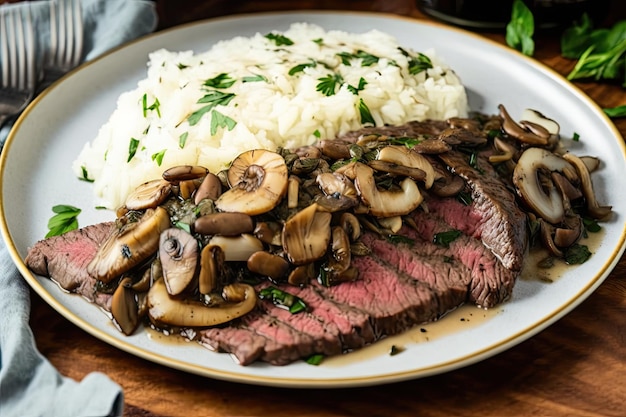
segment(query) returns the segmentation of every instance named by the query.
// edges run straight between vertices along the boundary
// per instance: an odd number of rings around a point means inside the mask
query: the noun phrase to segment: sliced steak
[[[477,221],[473,234],[479,236],[483,243],[498,257],[505,267],[519,272],[523,266],[524,257],[527,241],[527,231],[526,216],[519,207],[514,194],[508,190],[487,158],[485,154],[478,154],[476,167],[469,166],[469,156],[457,151],[450,151],[439,156],[453,172],[464,178],[471,188],[473,201],[469,214],[457,208],[446,210],[450,207],[432,205],[433,210],[440,208],[437,212],[441,215],[444,220],[452,225],[469,224],[458,216],[468,214]]]
[[[90,301],[102,306],[107,307],[110,295],[94,292],[96,281],[87,272],[87,266],[94,257],[100,244],[115,230],[115,222],[105,222],[86,227],[36,242],[30,249],[25,260],[25,265],[35,273],[44,276],[50,277],[64,289],[81,295]]]

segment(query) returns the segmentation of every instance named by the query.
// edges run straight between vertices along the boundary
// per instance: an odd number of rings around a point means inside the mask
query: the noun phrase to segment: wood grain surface
[[[119,350],[91,336],[69,322],[40,299],[38,295],[32,294],[32,326],[38,348],[61,373],[79,381],[94,370],[105,373],[124,388],[125,416],[266,416],[283,417],[306,416],[558,416],[626,416],[626,258],[623,258],[605,282],[586,300],[567,316],[534,337],[494,357],[456,371],[417,380],[367,388],[294,390],[244,385],[219,381],[182,372],[149,362]],[[411,1],[389,0],[377,1],[232,1],[159,0],[157,4],[161,19],[160,29],[191,21],[226,14],[295,9],[345,9],[394,13],[427,19]],[[540,32],[536,37],[536,58],[562,74],[569,73],[574,63],[560,56],[558,34]],[[626,104],[625,90],[618,84],[576,83],[603,108]],[[609,16],[608,20],[626,18],[621,0]],[[482,34],[503,44],[503,33],[491,32]],[[626,119],[616,119],[615,123],[622,135],[626,135]]]

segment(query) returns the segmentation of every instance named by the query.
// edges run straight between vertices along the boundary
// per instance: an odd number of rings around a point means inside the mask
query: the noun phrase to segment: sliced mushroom
[[[159,247],[159,258],[162,266],[163,276],[168,292],[173,295],[179,294],[187,288],[195,276],[198,259],[198,243],[194,237],[183,229],[177,228],[169,228],[161,233]]]
[[[465,180],[461,177],[452,173],[448,173],[433,183],[431,190],[434,194],[440,197],[449,197],[458,195],[465,187]]]
[[[313,203],[308,207],[294,214],[291,218],[287,220],[284,226],[282,236],[282,245],[287,255],[290,262],[295,265],[301,265],[309,263],[322,258],[326,252],[331,235],[330,223],[332,216],[329,212],[319,212],[317,204]]]
[[[332,159],[337,160],[342,159],[346,159],[350,158],[350,148],[351,144],[345,141],[336,139],[331,139],[329,140],[323,140],[319,141],[318,145],[321,150],[322,154]]]
[[[356,206],[358,203],[358,197],[356,189],[351,180],[343,174],[336,172],[319,173],[315,181],[323,193],[323,195],[317,195],[314,200],[319,206],[323,207],[326,211],[333,212],[346,210]]]
[[[579,241],[583,234],[584,230],[583,220],[580,216],[576,215],[567,216],[563,223],[565,227],[556,227],[554,233],[554,242],[556,246],[564,248],[568,247]]]
[[[309,263],[309,264],[297,266],[289,273],[288,280],[289,284],[298,286],[301,285],[305,285],[315,278],[316,275],[315,270],[315,263]]]
[[[125,208],[129,210],[144,210],[148,208],[154,208],[160,205],[167,199],[171,192],[171,183],[162,179],[155,179],[144,183],[135,188],[128,196],[125,202]]]
[[[114,293],[111,300],[111,313],[116,324],[125,335],[131,335],[135,331],[139,324],[140,320],[139,313],[139,309],[136,298],[136,294],[132,287],[131,277],[126,277],[122,279]]]
[[[524,121],[533,123],[535,125],[542,126],[549,135],[559,135],[560,131],[560,127],[558,123],[552,119],[547,117],[539,111],[532,109],[526,109],[522,112],[521,119],[523,123]]]
[[[148,314],[152,322],[159,326],[164,325],[186,327],[210,327],[231,321],[246,314],[255,308],[257,299],[254,287],[247,284],[239,283],[230,285],[239,287],[244,295],[243,301],[236,303],[225,303],[215,307],[209,307],[199,302],[187,299],[179,299],[170,295],[167,290],[163,280],[158,280],[148,292]]]
[[[378,221],[381,226],[391,232],[392,234],[396,234],[401,228],[403,224],[402,216],[394,216],[390,217],[382,218],[378,219]]]
[[[551,172],[555,171],[563,173],[566,178],[577,178],[576,170],[570,163],[561,157],[544,149],[532,147],[525,150],[520,157],[514,171],[513,182],[518,193],[529,207],[540,217],[553,224],[557,224],[563,220],[565,213],[563,198],[560,192],[550,180],[546,188],[540,177],[543,171]],[[543,175],[544,179],[549,179],[549,176]]]
[[[525,129],[513,120],[503,105],[499,105],[498,107],[503,120],[502,129],[508,134],[521,142],[531,145],[539,145],[544,146],[548,144],[548,137],[540,136],[530,131]]]
[[[265,251],[259,251],[252,254],[247,261],[247,267],[250,271],[270,278],[276,281],[282,280],[286,277],[289,270],[289,262],[282,257]]]
[[[452,149],[452,146],[442,140],[438,138],[430,138],[420,141],[415,147],[414,145],[413,150],[419,153],[424,154],[438,154],[446,152]]]
[[[391,145],[385,147],[380,150],[377,156],[378,160],[395,163],[396,164],[419,169],[425,172],[426,176],[424,180],[424,184],[427,189],[431,187],[436,177],[435,171],[431,163],[422,155],[413,151],[405,146]]]
[[[252,150],[240,154],[232,163],[228,171],[228,181],[231,187],[216,200],[216,208],[222,211],[240,212],[252,215],[258,215],[271,210],[280,203],[287,190],[288,180],[288,171],[284,159],[280,154],[265,150]]]
[[[204,178],[202,182],[195,192],[194,197],[194,202],[197,206],[203,199],[217,200],[222,192],[222,186],[221,182],[218,177],[214,174],[208,173]]]
[[[197,218],[194,223],[194,231],[203,235],[212,235],[237,236],[243,233],[251,233],[254,229],[254,222],[251,216],[243,213],[227,212],[218,212],[205,215]]]
[[[328,266],[329,270],[335,273],[341,273],[345,271],[350,267],[351,261],[351,250],[349,237],[341,226],[334,226],[332,229],[332,240],[330,258]]]
[[[253,233],[258,239],[267,244],[272,245],[279,246],[282,244],[281,241],[282,225],[277,222],[257,222]]]
[[[208,244],[202,249],[200,257],[200,264],[201,266],[198,281],[198,289],[201,294],[209,294],[218,288],[220,280],[220,275],[224,272],[225,256],[223,251],[220,246]]]
[[[241,261],[245,262],[255,252],[263,250],[263,243],[257,238],[251,234],[244,233],[239,236],[214,236],[209,240],[209,244],[220,246],[224,252],[226,262],[235,261]]]
[[[299,177],[294,175],[290,175],[288,179],[287,202],[288,208],[293,209],[298,207],[299,201],[299,193],[300,181]]]
[[[423,198],[415,182],[409,178],[404,179],[400,184],[401,191],[385,190],[379,190],[376,184],[374,176],[374,170],[365,164],[360,163],[356,163],[355,168],[356,176],[355,185],[362,201],[368,207],[371,214],[380,217],[388,217],[407,214],[416,209],[422,202]]]
[[[205,167],[188,165],[183,165],[170,168],[164,171],[162,175],[163,179],[172,183],[176,184],[182,181],[198,179],[205,177],[209,171]]]
[[[397,176],[409,177],[417,181],[426,181],[426,172],[418,168],[414,168],[402,165],[399,165],[395,163],[381,160],[372,160],[367,163],[370,167],[377,171],[387,173],[392,175]]]
[[[612,214],[612,206],[600,206],[595,195],[590,174],[584,162],[577,156],[567,151],[563,156],[564,159],[572,164],[575,168],[581,183],[582,191],[585,197],[588,212],[594,219],[605,220]]]
[[[343,212],[339,220],[340,225],[353,242],[359,238],[361,233],[359,220],[357,218],[354,214],[347,212]]]
[[[170,227],[170,219],[166,210],[160,206],[155,209],[147,209],[139,221],[125,225],[119,231],[115,231],[99,248],[93,259],[87,266],[87,272],[94,278],[103,282],[107,283],[134,267],[145,261],[157,251],[159,244],[159,238],[162,231]]]

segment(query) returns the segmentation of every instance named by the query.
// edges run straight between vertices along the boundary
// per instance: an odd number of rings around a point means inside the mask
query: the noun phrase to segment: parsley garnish
[[[373,118],[369,109],[362,98],[360,100],[359,98],[358,108],[360,115],[361,119],[361,123],[365,125],[369,123],[375,126],[376,124],[374,119]]]
[[[604,108],[603,110],[605,114],[612,118],[625,117],[626,117],[626,105],[622,105],[611,108]]]
[[[352,60],[361,59],[361,66],[364,67],[370,66],[377,63],[379,61],[379,57],[361,50],[360,50],[355,53],[341,52],[337,54],[341,59],[343,65],[350,66]]]
[[[188,132],[183,132],[179,137],[179,148],[182,149],[183,149],[186,143],[186,141],[188,137]]]
[[[319,139],[321,136],[321,135],[320,131],[316,129],[313,133],[313,136]]]
[[[211,135],[216,135],[218,128],[226,128],[230,131],[237,125],[236,121],[229,117],[220,113],[215,110],[211,111],[211,125],[210,129]]]
[[[265,35],[265,38],[272,41],[278,46],[289,46],[294,44],[294,42],[290,39],[281,34],[273,33],[269,33]]]
[[[166,149],[164,149],[156,153],[151,156],[152,161],[156,161],[157,165],[160,166],[161,166],[164,155],[166,151]]]
[[[254,75],[252,76],[247,76],[242,78],[242,82],[244,83],[249,82],[260,82],[262,81],[267,82],[267,78],[262,75]]]
[[[159,118],[161,117],[160,108],[160,103],[157,97],[155,100],[152,105],[148,106],[147,103],[147,94],[144,94],[142,98],[142,102],[143,118],[147,117],[147,111],[149,110],[156,111]]]
[[[267,299],[274,303],[275,305],[285,307],[293,314],[300,313],[298,312],[306,311],[307,307],[303,300],[296,296],[295,296],[276,287],[270,286],[259,291],[258,295],[260,299]]]
[[[579,244],[574,244],[566,249],[564,255],[564,259],[567,264],[581,264],[587,261],[592,255],[587,246]]]
[[[68,205],[56,205],[52,207],[52,211],[56,214],[49,219],[48,224],[49,231],[45,236],[46,238],[61,235],[67,232],[78,228],[77,216],[81,213],[81,209]]]
[[[314,354],[305,359],[305,362],[308,364],[316,366],[320,364],[323,360],[324,359],[324,355],[322,354]]]
[[[349,85],[347,86],[348,90],[354,94],[354,95],[358,95],[359,91],[362,91],[367,84],[367,82],[362,76],[359,80],[358,86],[356,87]]]
[[[335,94],[338,87],[340,87],[343,83],[343,77],[339,74],[334,73],[327,76],[318,79],[319,82],[316,87],[316,91],[320,92],[326,96],[331,96]]]
[[[88,172],[85,166],[81,166],[81,170],[82,176],[80,179],[84,181],[90,182],[94,182],[94,180],[89,178],[88,173]]]
[[[317,64],[314,60],[310,62],[301,64],[295,66],[289,70],[288,74],[292,76],[298,73],[303,71],[307,67],[311,68],[316,66]]]
[[[139,145],[140,141],[134,138],[131,138],[129,144],[129,153],[128,157],[127,162],[130,162],[135,155]]]
[[[430,58],[422,53],[418,53],[417,57],[411,57],[408,63],[408,70],[411,75],[415,75],[425,70],[433,68],[432,62]]]
[[[218,91],[214,90],[210,90],[207,94],[198,100],[197,103],[204,104],[206,103],[208,105],[202,107],[198,110],[194,112],[188,117],[188,121],[190,125],[194,125],[198,123],[203,115],[211,110],[215,107],[219,105],[227,105],[236,95],[232,93],[225,93]]]
[[[435,234],[433,238],[433,243],[443,247],[448,248],[451,243],[463,234],[461,231],[454,229],[456,230],[452,230]]]
[[[207,87],[218,89],[225,89],[230,87],[237,81],[225,73],[222,73],[211,79],[206,80],[203,85]]]

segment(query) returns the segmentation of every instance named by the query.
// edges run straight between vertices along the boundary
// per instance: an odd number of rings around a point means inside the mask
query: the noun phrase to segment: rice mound
[[[123,93],[118,99],[117,107],[92,141],[86,144],[73,164],[73,170],[80,178],[93,180],[97,205],[114,209],[124,203],[127,194],[141,183],[160,177],[165,169],[178,165],[201,165],[214,172],[225,169],[238,154],[249,149],[295,148],[369,125],[398,125],[409,121],[467,116],[467,95],[459,77],[431,51],[418,52],[402,47],[394,37],[377,30],[361,33],[327,31],[316,25],[297,22],[284,32],[275,32],[221,41],[204,53],[159,50],[150,54],[146,78],[140,81],[134,90]],[[416,73],[413,63],[430,62],[429,67]]]

